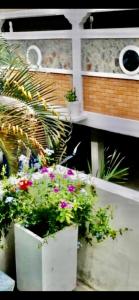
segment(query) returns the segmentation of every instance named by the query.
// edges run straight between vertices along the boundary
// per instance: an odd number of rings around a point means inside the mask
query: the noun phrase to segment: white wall
[[[97,191],[101,204],[105,205],[110,204],[114,207],[114,218],[113,223],[117,228],[126,226],[131,229],[122,236],[118,236],[114,241],[110,239],[98,244],[94,243],[92,247],[84,244],[80,249],[78,255],[78,271],[79,277],[96,290],[101,291],[135,291],[139,290],[139,192],[112,184],[99,179],[94,179]]]

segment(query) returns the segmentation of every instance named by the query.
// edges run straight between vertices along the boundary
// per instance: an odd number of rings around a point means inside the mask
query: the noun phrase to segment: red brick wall
[[[109,115],[139,120],[139,81],[135,80],[118,79],[98,77],[83,76],[83,80],[84,102],[84,108],[86,111],[90,111]]]

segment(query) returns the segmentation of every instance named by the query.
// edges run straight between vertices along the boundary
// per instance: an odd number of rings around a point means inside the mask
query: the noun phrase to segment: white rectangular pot
[[[76,287],[77,267],[77,249],[78,231],[78,227],[74,225],[66,227],[62,230],[57,232],[54,236],[47,237],[47,243],[40,237],[29,230],[18,224],[15,224],[15,243],[16,265],[17,289],[20,291],[72,291]]]
[[[15,257],[14,240],[14,226],[12,223],[9,229],[9,232],[6,237],[3,237],[0,242],[0,245],[4,248],[0,248],[0,271],[2,271],[9,275],[9,276],[13,277],[15,274]]]

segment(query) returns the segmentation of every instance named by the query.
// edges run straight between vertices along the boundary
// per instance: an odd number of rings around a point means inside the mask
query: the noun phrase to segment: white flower
[[[24,155],[22,153],[19,157],[19,161],[26,161],[27,159],[28,158]]]
[[[8,178],[9,183],[13,185],[16,184],[17,184],[18,180],[16,177],[12,176],[10,178],[9,176],[9,180]]]
[[[87,194],[87,191],[86,190],[82,188],[80,191],[82,193]]]
[[[12,197],[7,197],[5,201],[5,203],[9,203],[13,201],[14,198]]]
[[[45,152],[48,156],[51,156],[54,152],[54,150],[49,150],[51,149],[47,148],[46,147]]]
[[[2,190],[0,190],[0,198],[1,200],[4,194],[4,191]]]
[[[19,161],[20,162],[22,162],[24,166],[28,166],[29,162],[29,158],[22,154],[21,156],[20,154]]]
[[[38,180],[43,178],[43,174],[42,174],[39,172],[35,173],[34,173],[31,178],[33,180]]]
[[[40,163],[36,162],[34,165],[35,170],[36,169],[39,169],[40,167]]]

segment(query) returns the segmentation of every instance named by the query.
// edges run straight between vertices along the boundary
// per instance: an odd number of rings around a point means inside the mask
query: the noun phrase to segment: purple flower
[[[60,203],[60,208],[64,208],[68,207],[68,203],[64,200],[63,199]]]
[[[49,176],[52,181],[55,177],[54,173],[50,173]]]
[[[43,166],[40,171],[43,175],[43,173],[48,173],[48,168],[44,166],[44,168]]]
[[[76,186],[70,185],[68,187],[68,191],[70,192],[74,192],[76,188],[74,187]]]
[[[59,188],[58,187],[54,187],[53,191],[56,193],[59,192]]]
[[[74,175],[74,172],[70,169],[68,169],[67,174],[67,175],[71,176],[69,175]]]

